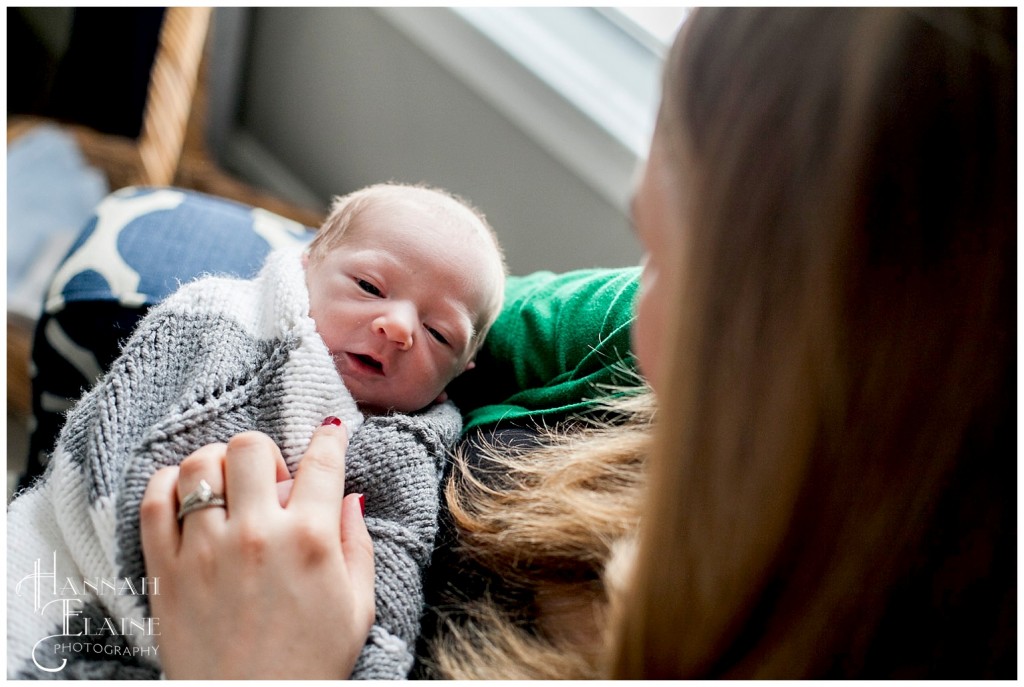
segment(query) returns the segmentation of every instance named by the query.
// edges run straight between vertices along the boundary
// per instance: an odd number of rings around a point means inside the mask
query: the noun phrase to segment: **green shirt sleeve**
[[[639,267],[581,270],[560,274],[541,272],[507,279],[505,304],[477,359],[477,367],[462,376],[452,388],[452,396],[465,412],[465,429],[527,418],[534,420],[583,413],[594,408],[595,402],[612,394],[619,387],[637,387],[636,366],[630,350],[630,330],[640,271]]]

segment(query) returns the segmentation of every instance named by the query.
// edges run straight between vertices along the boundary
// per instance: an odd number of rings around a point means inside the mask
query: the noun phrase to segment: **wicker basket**
[[[137,139],[102,133],[85,126],[62,122],[59,126],[73,134],[86,161],[104,173],[112,190],[131,185],[174,185],[228,198],[266,209],[310,226],[317,226],[323,218],[320,211],[299,207],[245,184],[225,173],[214,163],[204,144],[206,88],[205,50],[214,10],[209,7],[172,7],[165,11],[148,86],[141,130]],[[7,325],[8,347],[8,385],[7,396],[9,413],[27,419],[31,413],[31,396],[29,364],[33,322],[9,315]],[[21,116],[8,118],[8,143],[49,119]]]

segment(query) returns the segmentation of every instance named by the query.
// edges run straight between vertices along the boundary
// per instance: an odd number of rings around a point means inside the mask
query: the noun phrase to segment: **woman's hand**
[[[372,544],[364,523],[358,494],[344,497],[344,461],[348,438],[343,427],[325,425],[315,432],[283,507],[277,484],[289,476],[279,450],[268,436],[254,432],[241,433],[226,444],[211,444],[193,453],[178,467],[161,469],[150,481],[141,504],[141,532],[148,577],[159,578],[159,593],[151,596],[152,615],[159,622],[159,653],[167,678],[307,678],[334,679],[348,677],[374,621],[374,577]],[[175,516],[181,499],[195,489],[204,478],[216,493],[226,494],[227,507],[209,507],[186,514],[180,524]]]

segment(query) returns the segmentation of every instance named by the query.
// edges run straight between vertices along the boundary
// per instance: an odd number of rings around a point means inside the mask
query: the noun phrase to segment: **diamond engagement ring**
[[[219,494],[214,494],[212,488],[206,480],[202,479],[197,487],[183,498],[177,514],[178,521],[182,520],[184,516],[193,511],[211,507],[226,507],[226,501],[223,495]]]

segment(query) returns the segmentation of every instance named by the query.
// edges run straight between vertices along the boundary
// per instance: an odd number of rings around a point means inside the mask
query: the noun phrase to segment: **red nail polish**
[[[358,498],[359,503],[361,511],[361,514],[365,516],[365,495],[361,494],[360,494]]]
[[[328,425],[341,426],[343,422],[338,418],[334,416],[328,416],[322,421],[322,426]]]

